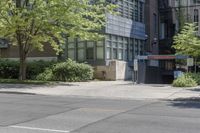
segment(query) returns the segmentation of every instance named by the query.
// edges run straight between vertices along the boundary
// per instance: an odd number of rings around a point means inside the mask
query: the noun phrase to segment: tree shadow
[[[31,89],[44,86],[45,85],[38,85],[24,84],[0,84],[0,89]]]
[[[181,108],[191,108],[200,109],[200,97],[191,97],[189,98],[179,98],[172,100],[170,100],[170,106]]]
[[[195,88],[193,89],[188,89],[191,91],[200,92],[200,88]]]
[[[3,89],[32,89],[44,87],[49,87],[50,88],[59,86],[63,87],[64,86],[68,87],[73,86],[80,86],[78,84],[74,83],[64,83],[60,82],[62,83],[58,83],[47,85],[43,84],[45,85],[40,85],[26,84],[0,84],[0,90]]]

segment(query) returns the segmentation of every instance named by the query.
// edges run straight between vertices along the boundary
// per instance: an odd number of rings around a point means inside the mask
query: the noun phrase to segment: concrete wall
[[[95,78],[109,80],[124,80],[131,79],[132,77],[132,71],[130,67],[129,67],[127,62],[123,61],[119,61],[115,60],[116,61],[110,61],[108,65],[106,66],[97,66],[94,68],[95,72]]]

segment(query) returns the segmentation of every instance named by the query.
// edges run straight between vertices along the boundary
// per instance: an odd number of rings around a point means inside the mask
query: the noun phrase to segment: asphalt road
[[[134,100],[117,100],[99,99],[89,98],[67,97],[58,97],[37,95],[15,94],[0,94],[0,133],[200,133],[200,102],[196,101],[191,101],[186,99],[173,101],[148,101],[142,100],[138,101]]]

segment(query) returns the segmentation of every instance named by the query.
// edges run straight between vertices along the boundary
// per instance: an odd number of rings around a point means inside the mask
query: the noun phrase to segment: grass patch
[[[30,84],[35,85],[53,85],[59,82],[48,81],[44,81],[34,80],[23,80],[23,81],[16,79],[0,79],[0,83],[5,84],[28,84],[32,85]]]

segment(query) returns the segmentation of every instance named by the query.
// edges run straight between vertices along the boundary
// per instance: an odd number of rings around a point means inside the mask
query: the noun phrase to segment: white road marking
[[[45,131],[53,132],[64,133],[70,133],[70,131],[58,130],[51,129],[39,128],[30,127],[20,126],[9,126],[12,128],[25,129],[32,130]]]

